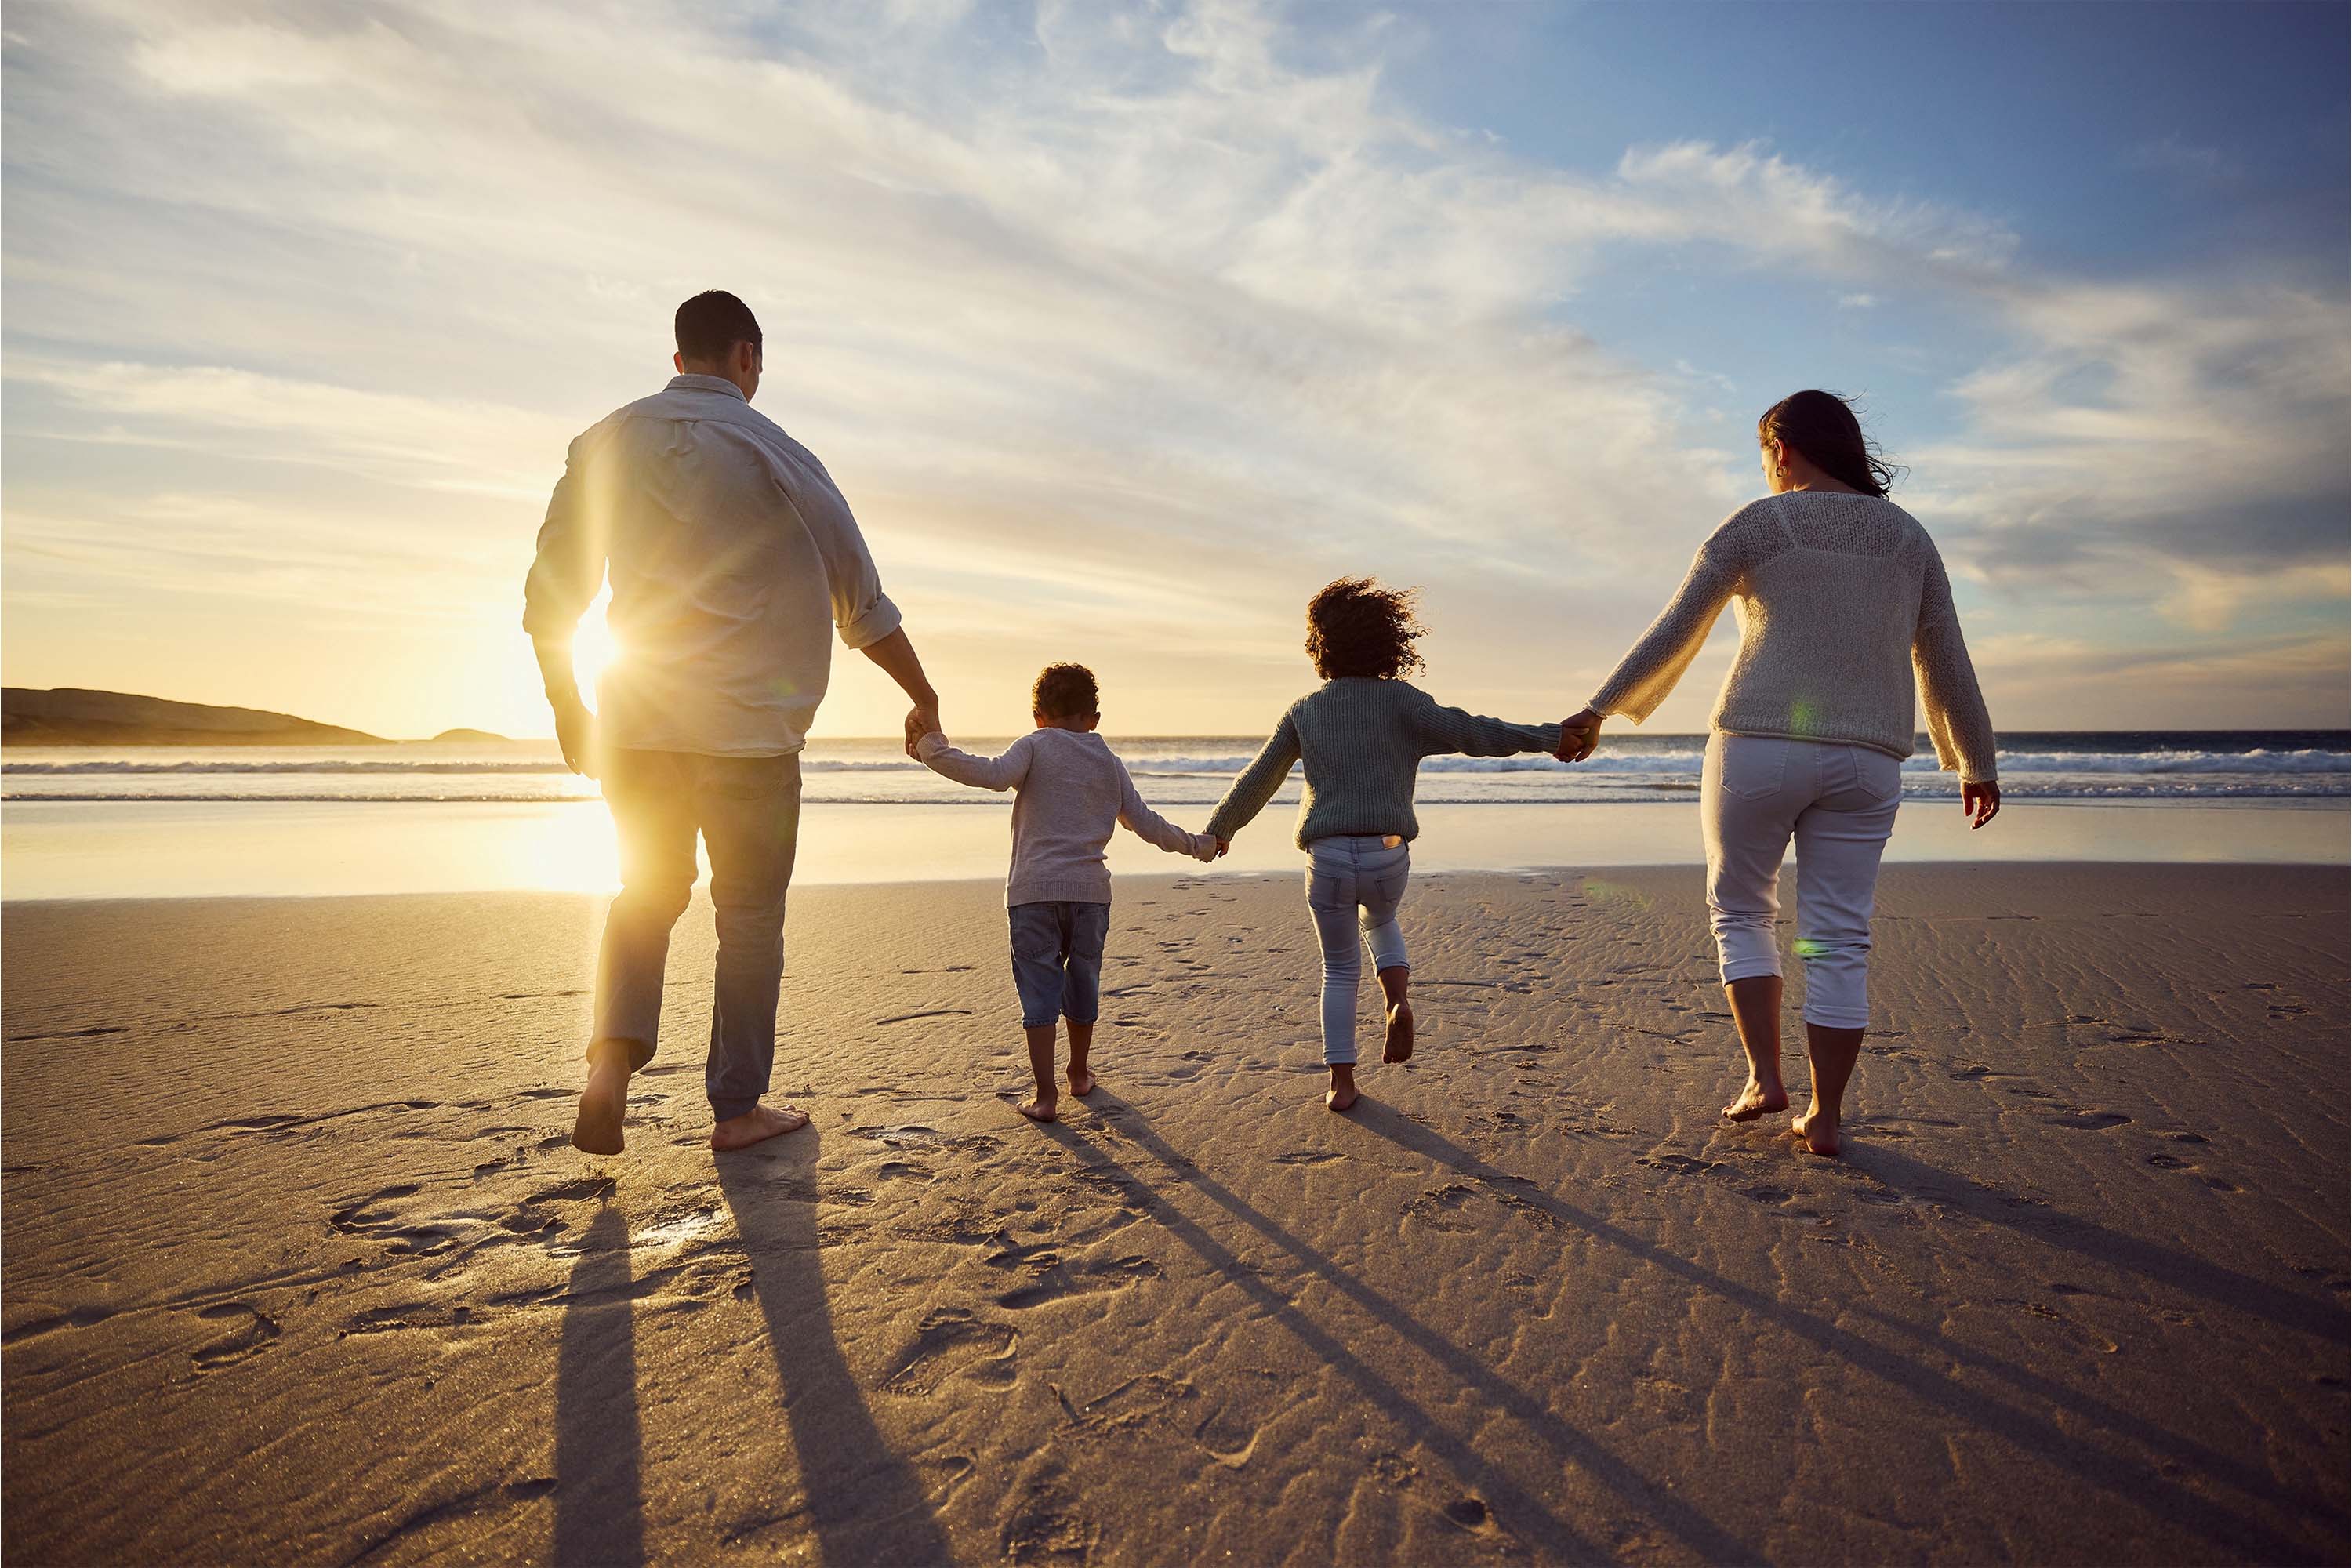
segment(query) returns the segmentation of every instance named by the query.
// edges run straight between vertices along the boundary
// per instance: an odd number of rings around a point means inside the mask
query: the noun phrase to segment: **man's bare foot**
[[[1751,1121],[1763,1115],[1786,1110],[1790,1104],[1784,1086],[1776,1083],[1768,1089],[1751,1075],[1740,1095],[1722,1110],[1722,1119],[1734,1122]]]
[[[1840,1152],[1838,1120],[1816,1110],[1793,1119],[1790,1126],[1790,1134],[1801,1142],[1810,1152],[1822,1157],[1837,1157]]]
[[[793,1131],[809,1124],[808,1114],[792,1107],[774,1108],[757,1106],[750,1112],[716,1122],[709,1143],[714,1151],[725,1152],[743,1149],[773,1137]]]
[[[1384,1063],[1404,1063],[1412,1058],[1414,1047],[1413,1014],[1409,1000],[1390,1008],[1387,1016],[1387,1032],[1382,1059]]]
[[[614,1155],[625,1152],[624,1126],[629,1074],[625,1064],[605,1058],[593,1068],[580,1100],[571,1144],[578,1150],[593,1154]]]
[[[1325,1097],[1326,1107],[1336,1112],[1346,1112],[1356,1104],[1360,1096],[1354,1081],[1352,1064],[1344,1066],[1334,1066],[1331,1069],[1331,1085]]]
[[[1073,1095],[1082,1098],[1091,1092],[1096,1088],[1096,1081],[1089,1070],[1073,1068],[1068,1075],[1068,1085]]]
[[[1043,1122],[1052,1122],[1057,1120],[1058,1096],[1040,1096],[1019,1103],[1015,1108],[1022,1115],[1031,1120]]]

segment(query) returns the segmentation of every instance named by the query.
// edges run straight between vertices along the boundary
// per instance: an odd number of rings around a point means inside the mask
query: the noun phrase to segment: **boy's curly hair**
[[[1415,589],[1391,590],[1369,578],[1339,578],[1324,586],[1308,603],[1306,649],[1318,674],[1327,679],[1348,677],[1393,678],[1424,668],[1414,644],[1427,632],[1414,614]]]
[[[1049,718],[1081,718],[1098,714],[1098,690],[1095,676],[1087,667],[1074,663],[1058,663],[1047,666],[1034,680],[1032,695],[1033,710]]]

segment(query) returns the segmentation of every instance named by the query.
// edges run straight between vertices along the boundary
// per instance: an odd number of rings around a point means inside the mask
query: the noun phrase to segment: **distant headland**
[[[177,701],[140,695],[91,689],[0,688],[0,744],[46,746],[314,746],[388,745],[399,742],[373,734],[273,711]],[[452,729],[434,737],[435,742],[500,742],[506,738],[479,730]]]

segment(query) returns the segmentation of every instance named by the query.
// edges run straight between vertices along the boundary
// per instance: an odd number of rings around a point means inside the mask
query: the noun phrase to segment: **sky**
[[[1246,733],[1315,683],[1300,647],[1305,600],[1337,574],[1420,587],[1430,689],[1443,700],[1529,722],[1573,712],[1664,602],[1710,529],[1760,489],[1755,418],[1801,386],[1853,394],[1947,561],[1995,721],[2001,729],[2343,726],[2348,703],[2347,10],[2336,3],[2020,5],[1043,3],[329,4],[14,0],[0,55],[0,670],[9,685],[95,687],[268,709],[406,738],[462,725],[530,736],[551,730],[519,616],[534,535],[572,436],[667,379],[676,302],[709,286],[742,295],[767,339],[758,406],[822,458],[844,489],[941,693],[950,733],[1017,731],[1039,666],[1076,658],[1098,672],[1111,733]],[[817,735],[890,733],[905,704],[866,660],[841,652]],[[1701,731],[1737,636],[1729,616],[1650,730]]]

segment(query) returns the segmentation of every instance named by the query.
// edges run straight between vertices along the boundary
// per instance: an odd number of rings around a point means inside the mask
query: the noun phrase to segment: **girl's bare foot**
[[[1794,1118],[1790,1125],[1790,1134],[1801,1142],[1810,1152],[1819,1156],[1834,1158],[1839,1155],[1838,1119],[1816,1109],[1804,1115]]]
[[[742,1149],[808,1125],[807,1114],[793,1107],[772,1108],[756,1105],[751,1111],[716,1122],[709,1142],[712,1150],[725,1152]]]
[[[1073,1068],[1068,1076],[1069,1089],[1073,1095],[1082,1098],[1091,1092],[1096,1086],[1096,1081],[1089,1070],[1080,1068]]]
[[[1331,1085],[1325,1097],[1327,1107],[1336,1112],[1344,1112],[1351,1109],[1360,1098],[1354,1080],[1352,1064],[1331,1066]]]
[[[1024,1117],[1036,1121],[1050,1122],[1057,1120],[1057,1097],[1042,1095],[1018,1104],[1015,1109]]]
[[[1739,1097],[1722,1110],[1723,1120],[1735,1122],[1748,1122],[1763,1115],[1786,1110],[1790,1102],[1784,1087],[1777,1082],[1768,1089],[1751,1075]]]
[[[1387,1030],[1382,1059],[1384,1063],[1397,1064],[1408,1061],[1412,1056],[1414,1046],[1414,1023],[1411,1003],[1407,1001],[1399,1003],[1389,1009],[1387,1016]]]

